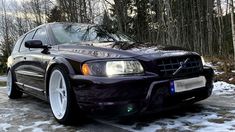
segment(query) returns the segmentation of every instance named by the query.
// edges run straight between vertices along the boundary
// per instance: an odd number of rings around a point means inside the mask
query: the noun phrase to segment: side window
[[[33,31],[29,33],[28,33],[24,39],[20,47],[20,52],[29,51],[29,49],[25,47],[25,43],[27,40],[31,40],[34,34],[34,31]]]
[[[13,51],[12,49],[12,53],[17,53],[19,50],[21,43],[23,40],[24,36],[21,36],[18,40],[14,46]]]
[[[48,40],[45,28],[39,28],[36,32],[33,38],[35,40],[41,40],[44,45],[47,45],[48,44]]]

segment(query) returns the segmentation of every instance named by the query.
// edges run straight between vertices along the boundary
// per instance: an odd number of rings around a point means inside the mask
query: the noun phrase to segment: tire
[[[49,85],[49,100],[52,112],[56,120],[60,123],[66,125],[72,125],[77,123],[81,118],[81,117],[82,116],[78,117],[80,112],[79,113],[78,105],[77,105],[75,97],[74,92],[71,87],[69,79],[68,74],[63,70],[64,68],[58,66],[53,68],[50,76]]]
[[[7,94],[10,99],[16,99],[21,98],[23,94],[17,87],[15,83],[15,80],[12,74],[11,70],[9,70],[7,76]]]

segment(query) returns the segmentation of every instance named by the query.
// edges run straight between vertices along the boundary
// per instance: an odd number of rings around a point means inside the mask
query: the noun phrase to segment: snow
[[[204,132],[208,131],[219,132],[231,132],[231,129],[235,129],[233,127],[234,124],[235,126],[235,120],[231,121],[228,121],[221,124],[217,123],[208,122],[207,120],[207,122],[203,122],[202,126],[203,125],[207,126],[203,128],[201,128],[195,132]]]
[[[11,114],[2,114],[1,113],[0,118],[7,118],[11,116]]]
[[[222,71],[220,71],[217,70],[218,68],[219,67],[212,64],[212,62],[205,62],[205,66],[208,66],[213,68],[215,75],[220,75],[226,73]],[[215,65],[220,65],[223,63],[221,62],[217,62],[217,64]]]
[[[4,123],[0,123],[0,131],[2,131],[6,132],[8,128],[12,127],[11,126],[11,124]]]
[[[45,132],[40,128],[35,128],[31,131],[34,132]]]
[[[216,95],[235,95],[235,85],[226,83],[227,82],[217,81],[219,82],[215,82],[214,85],[213,94]]]
[[[155,52],[159,49],[156,47],[146,47],[144,48],[134,48],[130,50],[133,52],[135,52],[147,54],[157,53]]]
[[[230,120],[226,121],[222,120],[224,119],[223,115],[218,114],[215,112],[210,112],[206,110],[199,113],[186,113],[186,116],[179,116],[175,118],[167,118],[159,119],[155,121],[136,129],[139,123],[140,122],[135,123],[132,125],[124,125],[113,122],[103,122],[110,125],[124,129],[124,130],[142,132],[151,132],[163,130],[168,131],[190,131],[203,132],[207,131],[220,132],[230,132],[232,128],[234,130],[235,120]],[[221,120],[221,122],[216,122],[216,120]]]
[[[59,128],[63,128],[65,126],[61,125],[52,125],[52,129],[54,130]]]
[[[231,81],[235,78],[230,78],[229,81]]]
[[[235,114],[235,110],[233,110],[231,111],[229,112]]]
[[[212,63],[210,62],[205,62],[205,66],[214,67]]]
[[[23,125],[19,126],[19,127],[18,131],[22,131],[30,129],[32,129],[33,132],[43,132],[43,131],[40,127],[41,125],[50,124],[52,123],[49,121],[36,121],[38,122],[34,122],[33,125],[25,126],[21,126]]]
[[[227,96],[229,95],[234,96],[235,94],[235,85],[227,83],[222,81],[219,81],[214,83],[213,95],[220,95]],[[206,62],[206,66],[209,66],[213,68],[216,75],[219,75],[224,73],[225,72],[219,71],[218,72],[217,67],[210,62]],[[221,65],[224,63],[220,62],[217,62],[216,66],[217,65]],[[230,78],[229,81],[235,80],[234,79],[234,78]],[[233,70],[231,71],[235,73],[235,70]]]
[[[215,68],[214,71],[215,75],[220,75],[225,73],[226,72],[221,72],[216,70]]]
[[[0,76],[0,83],[2,81],[6,81],[7,79],[7,77],[5,76]]]

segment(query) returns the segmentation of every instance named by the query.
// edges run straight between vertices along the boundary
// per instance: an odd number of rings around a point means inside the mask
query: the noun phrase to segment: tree
[[[93,23],[97,23],[103,20],[103,26],[108,27],[113,32],[122,32],[133,37],[140,42],[149,42],[153,45],[171,45],[183,47],[200,53],[204,55],[213,55],[217,54],[222,55],[229,55],[235,52],[235,44],[235,38],[233,44],[234,32],[233,5],[229,4],[234,1],[226,0],[227,4],[226,8],[224,9],[221,0],[141,0],[65,0],[57,0],[54,4],[49,0],[28,0],[26,1],[21,1],[19,5],[15,4],[11,4],[13,15],[8,15],[5,13],[0,21],[2,26],[0,31],[4,39],[1,40],[5,43],[9,40],[14,41],[21,35],[27,31],[37,26],[46,22],[65,21],[70,22]],[[5,0],[1,0],[1,4],[5,4]]]
[[[55,6],[50,12],[50,14],[48,16],[48,20],[46,21],[51,22],[61,22],[65,21],[64,17],[62,15],[62,11],[57,7],[59,6]]]
[[[3,32],[2,35],[3,33],[3,40],[1,41],[0,50],[2,54],[1,62],[2,68],[0,71],[2,73],[5,69],[6,71],[6,64],[8,56],[11,54],[11,50],[13,46],[13,42],[10,35],[10,27],[9,23],[11,23],[8,17],[6,7],[5,0],[1,0],[2,8],[3,15],[2,16],[2,21],[1,19],[2,24],[1,28]]]
[[[231,22],[232,34],[233,42],[234,56],[234,61],[235,59],[235,31],[234,18],[234,8],[233,4],[234,6],[233,1],[234,0],[230,0],[230,4],[231,14]]]

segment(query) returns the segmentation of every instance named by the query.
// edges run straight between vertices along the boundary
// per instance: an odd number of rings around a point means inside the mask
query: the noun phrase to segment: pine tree
[[[50,12],[49,17],[48,15],[48,20],[46,21],[51,22],[61,22],[65,21],[64,16],[63,18],[61,10],[57,7],[59,6],[55,6]]]

